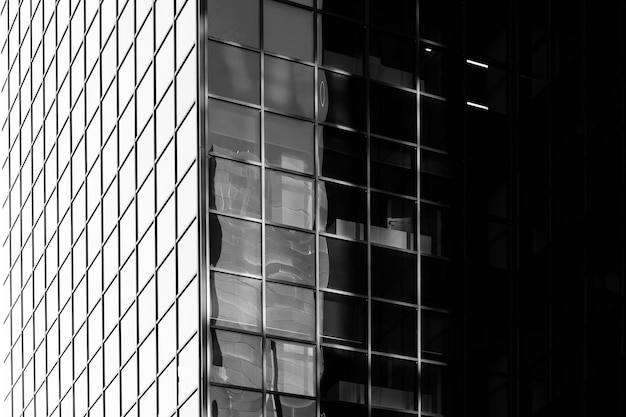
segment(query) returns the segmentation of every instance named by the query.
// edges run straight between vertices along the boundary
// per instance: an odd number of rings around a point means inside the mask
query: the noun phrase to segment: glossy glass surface
[[[461,231],[458,226],[460,222],[459,214],[451,210],[446,210],[434,207],[423,205],[420,213],[421,231],[421,252],[426,254],[449,257],[459,254],[461,247],[459,243]]]
[[[210,391],[211,404],[209,405],[212,415],[216,416],[237,417],[241,416],[252,417],[261,417],[263,414],[263,406],[262,393],[249,391],[240,389],[211,386]]]
[[[209,208],[228,214],[260,218],[261,216],[261,180],[260,175],[261,169],[255,166],[220,158],[210,157],[209,160]]]
[[[314,125],[311,123],[267,112],[265,114],[265,158],[268,165],[309,174],[313,174],[314,144]]]
[[[370,21],[372,25],[383,27],[387,29],[402,33],[409,36],[414,36],[416,31],[416,14],[417,3],[410,0],[397,0],[392,3],[384,0],[370,0]]]
[[[282,392],[310,396],[314,396],[316,392],[316,371],[315,350],[314,346],[272,339],[268,339],[265,347],[266,363],[266,389],[276,392]]]
[[[442,356],[449,355],[454,351],[454,346],[455,339],[453,323],[453,319],[450,314],[424,310],[421,317],[422,323],[421,341],[422,339],[422,351],[426,357],[436,360],[442,360]]]
[[[267,278],[274,280],[299,283],[314,286],[315,284],[315,235],[298,231],[267,225],[265,235],[266,267]]]
[[[318,126],[319,146],[319,174],[326,177],[337,179],[361,185],[365,185],[367,181],[366,144],[366,139],[364,135],[351,132],[327,126]]]
[[[450,382],[448,377],[446,368],[440,366],[423,363],[420,376],[421,398],[421,408],[423,412],[437,414],[441,414],[445,413],[451,409],[452,405],[447,402],[453,393],[450,390]]]
[[[458,46],[461,40],[462,29],[463,25],[462,5],[455,1],[435,0],[425,0],[420,3],[420,37],[450,46]]]
[[[433,98],[422,96],[420,104],[421,114],[421,145],[453,153],[458,153],[462,150],[463,142],[460,126],[454,122],[461,115],[459,107],[451,102],[447,102]]]
[[[390,249],[372,246],[371,251],[372,296],[414,303],[417,301],[417,256],[414,254],[402,252]]]
[[[372,405],[374,406],[405,410],[417,410],[417,381],[418,375],[416,362],[384,357],[373,355],[371,375],[372,381]]]
[[[265,89],[265,106],[272,109],[309,118],[313,118],[314,114],[314,71],[313,67],[277,58],[265,56],[265,65],[264,81]],[[254,85],[258,87],[259,83]]]
[[[212,272],[209,287],[209,292],[211,303],[211,324],[229,328],[260,332],[262,323],[261,280],[235,276],[216,272]]]
[[[266,283],[266,330],[268,334],[312,341],[315,337],[315,299],[313,290],[289,285],[274,283]]]
[[[367,375],[367,354],[323,347],[322,352],[323,366],[322,375],[320,383],[320,390],[321,398],[331,400],[364,404],[366,400]]]
[[[209,61],[208,72],[208,77],[209,93],[233,99],[256,104],[260,104],[260,57],[258,53],[232,46],[216,42],[208,41],[208,48]]]
[[[432,46],[424,46],[420,48],[420,84],[422,91],[432,94],[448,98],[459,98],[462,91],[463,63],[460,56],[450,50],[437,48]]]
[[[372,138],[370,144],[370,153],[371,165],[370,182],[372,187],[395,193],[412,196],[416,196],[416,189],[417,167],[416,161],[417,157],[417,151],[416,147],[399,144],[389,141]]]
[[[367,220],[366,199],[366,195],[365,190],[355,188],[330,182],[324,182],[320,181],[318,187],[319,214],[318,223],[318,230],[356,240],[366,240],[365,229],[365,225]]]
[[[208,99],[209,131],[207,139],[209,151],[215,154],[254,161],[260,161],[260,114],[258,110],[213,99]]]
[[[365,0],[317,0],[317,5],[318,9],[325,11],[359,20],[363,20],[365,16]]]
[[[293,175],[285,174],[274,171],[266,170],[266,215],[268,220],[276,223],[308,229],[312,229],[314,224],[313,181],[304,177]]]
[[[411,142],[416,142],[417,101],[414,93],[409,92],[382,85],[375,83],[371,83],[371,98],[370,105],[371,129],[372,133],[384,136]]]
[[[378,301],[372,301],[372,349],[379,352],[394,353],[410,356],[417,356],[417,309],[413,307],[400,306]]]
[[[365,130],[366,120],[366,85],[365,81],[360,79],[346,76],[329,71],[320,71],[318,82],[319,95],[318,106],[318,120],[349,127],[361,130]]]
[[[263,26],[264,34],[264,47],[267,51],[305,61],[313,61],[314,49],[314,42],[313,13],[309,11],[271,0],[264,0],[263,8],[264,18]]]
[[[262,373],[261,369],[262,361],[261,338],[259,337],[232,332],[211,329],[211,358],[210,381],[215,382],[244,387],[261,388]]]
[[[388,32],[372,29],[370,33],[370,55],[369,59],[370,79],[411,88],[415,88],[415,55],[416,41],[412,39],[408,39]]]
[[[371,234],[370,239],[374,243],[410,250],[416,250],[415,226],[417,211],[417,205],[415,201],[394,197],[379,193],[372,193],[371,198],[371,226],[370,230]]]
[[[279,417],[287,415],[293,417],[316,417],[316,401],[312,399],[299,398],[290,396],[275,394],[270,394],[266,404],[266,417]]]
[[[211,36],[255,47],[259,47],[259,0],[211,0],[207,2],[207,14],[209,18],[208,27],[209,36]]]
[[[322,322],[320,325],[323,341],[328,343],[341,344],[359,348],[366,349],[367,333],[367,303],[366,299],[324,292],[321,292],[321,301],[323,309]]]
[[[358,24],[332,16],[324,15],[318,15],[318,55],[321,65],[342,70],[359,75],[363,75],[363,65],[365,54],[365,28],[362,24]]]
[[[257,275],[261,275],[261,224],[212,214],[209,217],[209,225],[211,232],[210,239],[211,251],[210,262],[212,266],[237,273],[245,273]]]
[[[319,262],[320,288],[330,288],[363,294],[367,294],[367,246],[363,244],[320,236],[319,241]]]

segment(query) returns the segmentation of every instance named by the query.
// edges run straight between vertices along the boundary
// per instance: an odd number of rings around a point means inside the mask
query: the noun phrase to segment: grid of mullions
[[[447,309],[420,303],[418,252],[447,261],[439,236],[442,214],[449,206],[431,201],[427,206],[433,213],[434,229],[420,234],[417,213],[419,199],[417,113],[417,43],[414,24],[400,25],[369,16],[379,5],[342,7],[315,9],[311,1],[212,1],[208,2],[208,79],[209,219],[210,283],[207,287],[211,328],[208,343],[210,376],[209,411],[224,413],[228,407],[276,416],[278,406],[305,415],[345,413],[377,415],[383,409],[417,413],[442,413],[442,386],[447,360],[441,341],[447,321]],[[306,355],[295,359],[301,368],[313,367],[317,370],[295,388],[286,383],[288,370],[275,372],[279,358],[276,342],[314,349],[316,358],[308,363]],[[419,327],[429,328],[429,341],[421,341]],[[402,400],[388,400],[390,392],[398,393]],[[276,291],[289,295],[277,303]],[[421,392],[418,396],[418,373],[422,375]],[[388,369],[394,380],[388,379],[381,370]],[[332,369],[347,368],[342,376]],[[341,36],[345,44],[332,44]],[[320,397],[321,404],[310,403]]]
[[[5,360],[10,362],[12,388],[8,395],[13,415],[154,415],[197,415],[198,400],[198,371],[197,300],[196,149],[196,83],[195,40],[196,4],[192,1],[74,1],[62,0],[58,2],[7,1],[1,11],[9,31],[2,50],[10,72],[3,87],[10,111],[4,125],[10,140],[8,156],[3,166],[9,177],[8,216],[10,232],[7,238],[11,269],[4,282],[10,293],[11,350]]]

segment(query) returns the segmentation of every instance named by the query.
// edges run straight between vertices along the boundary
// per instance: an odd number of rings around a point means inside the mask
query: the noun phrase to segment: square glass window
[[[320,288],[328,288],[342,290],[362,294],[367,294],[367,247],[365,244],[320,236],[319,243],[319,262]]]
[[[323,15],[318,15],[318,55],[321,65],[338,69],[359,75],[363,75],[363,64],[365,53],[365,26],[331,16]]]
[[[323,311],[320,327],[322,332],[323,341],[329,343],[333,343],[346,345],[363,349],[367,349],[367,299],[361,298],[353,297],[330,293],[322,292],[322,296],[320,309]]]
[[[369,58],[370,78],[375,80],[410,88],[415,88],[415,53],[416,41],[413,39],[409,39],[383,31],[372,29],[370,33],[370,54]]]
[[[450,46],[458,46],[461,40],[463,24],[462,4],[458,1],[432,0],[425,0],[420,3],[420,37],[443,44]],[[493,8],[492,6],[488,12],[492,16]],[[490,25],[498,19],[490,19]],[[473,3],[470,9],[475,9]]]
[[[373,406],[413,411],[417,410],[417,381],[418,375],[416,362],[373,355],[372,360],[371,379],[372,377],[372,396],[371,401]]]
[[[462,201],[463,195],[462,182],[461,182],[463,162],[447,155],[421,149],[421,173],[420,177],[421,189],[421,199],[451,205],[460,205]]]
[[[288,117],[281,116],[267,112],[265,114],[265,158],[268,165],[305,173],[309,174],[313,174],[314,143],[314,125],[311,123]]]
[[[266,214],[269,221],[306,229],[313,230],[314,218],[314,194],[313,181],[307,178],[293,175],[285,174],[274,171],[266,170]]]
[[[313,67],[277,58],[266,56],[265,61],[264,85],[265,87],[265,105],[269,108],[284,112],[302,116],[313,119],[314,113],[314,71]],[[234,70],[223,68],[228,71]]]
[[[393,138],[412,142],[416,142],[417,117],[417,105],[416,94],[375,83],[371,83],[371,96],[370,105],[371,129],[372,133]]]
[[[210,264],[215,267],[238,273],[244,273],[256,275],[261,275],[261,224],[213,214],[209,214],[209,219],[210,241]]]
[[[276,392],[281,392],[311,396],[315,396],[316,379],[315,346],[272,339],[267,338],[265,350],[267,368],[265,377],[267,389]]]
[[[454,289],[459,287],[455,282],[454,277],[462,276],[453,263],[442,259],[421,255],[421,274],[422,302],[423,305],[436,308],[449,309],[454,305],[458,305],[455,300],[456,296],[460,294],[455,294]]]
[[[413,146],[408,146],[381,139],[372,138],[370,147],[371,165],[371,187],[383,190],[411,196],[416,196],[417,160],[417,149]]]
[[[417,255],[385,248],[373,246],[371,249],[371,254],[372,296],[413,303],[417,303]]]
[[[313,12],[282,3],[270,0],[265,0],[263,5],[264,21],[264,49],[268,51],[306,61],[313,61],[313,38],[314,34],[313,21]]]
[[[319,81],[318,120],[362,130],[366,129],[366,84],[365,80],[351,77],[339,74],[329,71],[319,71]]]
[[[466,97],[469,101],[489,107],[489,111],[496,111],[500,113],[506,113],[507,109],[507,71],[492,66],[485,68],[474,65],[467,65],[466,70]]]
[[[256,104],[260,104],[260,57],[258,53],[232,46],[210,41],[208,45],[208,59],[209,63],[208,72],[208,77],[209,93],[238,100]]]
[[[416,25],[417,15],[416,11],[417,3],[413,0],[395,0],[391,2],[387,0],[370,0],[370,24],[398,32],[410,36],[414,36],[416,32]]]
[[[260,332],[262,324],[261,320],[262,316],[261,305],[261,281],[256,279],[247,278],[215,272],[211,272],[209,292],[211,303],[211,324],[236,329]]]
[[[423,205],[421,209],[420,217],[421,233],[420,239],[421,247],[421,253],[438,256],[453,257],[460,254],[462,249],[462,231],[460,214],[451,211]]]
[[[207,3],[207,13],[209,17],[208,28],[208,34],[211,36],[259,48],[259,36],[260,32],[259,25],[259,0],[209,0]]]
[[[367,200],[365,190],[321,180],[318,184],[318,197],[319,211],[318,230],[356,240],[366,240],[366,234],[365,225],[367,222]]]
[[[435,360],[442,360],[442,356],[448,356],[455,352],[455,330],[452,317],[450,314],[427,310],[423,310],[421,317],[421,339],[422,343],[421,346],[424,357]]]
[[[445,367],[430,364],[426,363],[422,363],[420,378],[421,411],[426,413],[437,414],[445,414],[451,412],[451,408],[450,399],[454,397],[454,393],[452,389],[452,382],[450,376],[450,371]]]
[[[209,204],[210,208],[225,213],[240,216],[245,216],[261,218],[261,182],[260,173],[261,171],[259,167],[216,157],[209,157]]]
[[[320,175],[362,185],[367,183],[367,161],[366,139],[364,135],[351,132],[327,126],[318,125],[319,139],[319,167]]]
[[[291,282],[315,286],[315,235],[298,231],[267,225],[265,233],[265,249],[266,275],[268,279]]]
[[[315,299],[313,290],[294,286],[268,282],[266,288],[266,330],[268,334],[312,341],[315,339]]]
[[[226,331],[211,329],[211,358],[210,381],[215,382],[245,387],[257,388],[261,388],[262,378],[262,341],[261,337]]]
[[[420,137],[421,145],[454,153],[461,153],[463,146],[463,134],[458,120],[462,119],[461,109],[456,105],[450,102],[446,102],[438,99],[422,96],[420,100],[421,120]]]
[[[322,347],[322,357],[323,361],[320,384],[321,398],[325,399],[363,404],[366,404],[366,390],[368,377],[367,366],[367,354],[342,350]]]
[[[420,50],[420,87],[422,91],[439,96],[450,98],[457,98],[461,96],[462,92],[462,61],[459,56],[448,50],[444,50],[429,46],[423,46]],[[468,83],[467,87],[472,88]]]
[[[363,20],[365,17],[365,0],[317,0],[317,8],[324,11],[333,13],[359,20]]]
[[[207,141],[210,153],[254,161],[260,161],[260,112],[255,109],[225,102],[218,100],[208,99],[208,115],[209,119],[208,128],[209,132]]]
[[[373,243],[385,245],[408,250],[416,250],[416,243],[415,234],[417,202],[410,200],[389,196],[379,193],[372,193],[371,198],[371,221],[370,238]]]
[[[408,356],[417,356],[417,312],[416,308],[397,305],[376,301],[372,301],[372,349],[381,352],[400,354]]]
[[[211,406],[210,404],[211,416],[238,417],[242,416],[251,417],[261,417],[263,412],[263,398],[261,393],[232,388],[217,387],[213,386],[210,389]],[[193,397],[185,404],[193,402]],[[197,416],[197,413],[189,415]]]
[[[279,417],[283,416],[298,417],[316,417],[316,401],[313,399],[300,398],[276,394],[270,394],[266,404],[266,417]]]

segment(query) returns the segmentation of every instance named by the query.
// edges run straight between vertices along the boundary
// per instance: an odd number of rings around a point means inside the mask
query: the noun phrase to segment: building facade
[[[12,385],[7,397],[14,416],[126,416],[333,417],[625,415],[624,346],[624,0],[593,1],[441,0],[127,0],[5,1],[0,15],[7,34],[2,51],[7,64],[4,177],[9,189],[5,204],[9,269],[4,277],[11,340],[6,349]]]

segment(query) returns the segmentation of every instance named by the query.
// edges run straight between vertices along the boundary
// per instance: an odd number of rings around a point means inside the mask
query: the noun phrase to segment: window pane
[[[208,141],[209,151],[217,154],[254,161],[260,161],[260,113],[258,110],[213,99],[209,99],[208,108],[208,114],[209,120],[208,127],[209,131],[208,136]]]
[[[371,198],[371,242],[404,249],[415,250],[416,246],[415,237],[416,201],[393,197],[378,193],[372,193]]]
[[[395,353],[410,356],[417,356],[417,312],[415,308],[396,305],[376,301],[372,301],[372,349],[380,352]]]
[[[377,80],[410,88],[415,88],[415,53],[416,41],[402,37],[386,32],[372,29],[370,33],[370,59],[369,63],[370,69],[370,78]]]
[[[261,171],[259,167],[233,161],[220,158],[209,157],[209,170],[210,174],[209,183],[209,188],[210,208],[226,213],[240,216],[261,217],[261,184],[260,173]]]
[[[314,92],[314,71],[312,67],[281,59],[266,56],[265,61],[265,73],[264,77],[265,89],[265,105],[270,108],[289,113],[311,118],[313,118]],[[257,84],[253,84],[258,86],[258,78],[255,78]]]
[[[262,365],[262,358],[261,337],[252,336],[239,333],[211,329],[211,340],[212,344],[211,351],[212,356],[211,360],[210,381],[241,386],[257,388],[261,388],[262,373],[261,369]]]
[[[362,298],[350,297],[337,294],[323,292],[321,301],[323,308],[322,322],[320,326],[323,336],[323,341],[329,343],[337,343],[359,348],[366,349],[367,331],[367,300]]]
[[[420,135],[421,145],[446,151],[453,152],[458,152],[462,151],[463,143],[463,136],[458,121],[462,116],[460,112],[460,108],[450,102],[446,102],[433,98],[422,96],[420,104],[421,114],[421,123]]]
[[[266,263],[266,275],[268,279],[300,283],[315,286],[315,235],[288,229],[267,225],[265,237]]]
[[[321,10],[342,15],[356,19],[363,20],[365,16],[365,0],[317,0],[317,7]]]
[[[454,288],[458,288],[454,277],[463,276],[451,262],[427,256],[421,256],[421,275],[422,301],[423,305],[436,308],[449,309],[454,305],[461,305],[455,301]]]
[[[440,0],[425,0],[420,3],[420,36],[429,40],[448,45],[454,46],[459,45],[462,26],[463,25],[462,6],[459,2],[451,2]],[[490,20],[490,22],[497,22],[497,20]],[[490,14],[494,11],[490,8]]]
[[[348,21],[331,16],[318,15],[318,55],[322,65],[339,69],[359,75],[363,75],[363,61],[365,53],[365,27]]]
[[[368,409],[364,406],[346,403],[341,403],[322,401],[320,406],[321,414],[327,417],[341,417],[345,416],[356,417],[368,417]]]
[[[454,56],[452,52],[428,46],[420,49],[420,85],[422,90],[428,93],[450,98],[459,98],[462,92],[462,87],[461,83],[463,75],[462,61],[459,56]]]
[[[262,393],[230,388],[216,387],[210,387],[211,409],[211,415],[222,417],[262,417]]]
[[[448,155],[432,152],[423,149],[421,152],[421,173],[420,177],[421,185],[421,199],[451,205],[460,205],[462,201],[463,193],[461,181],[458,179],[462,177],[462,162],[452,158]]]
[[[417,255],[373,246],[371,250],[372,256],[371,265],[372,263],[372,296],[385,298],[412,303],[416,303],[417,291]]]
[[[315,396],[316,377],[315,358],[315,347],[311,345],[307,345],[277,340],[267,339],[265,351],[267,368],[266,377],[266,388],[273,391],[290,393],[302,395]]]
[[[363,185],[367,184],[366,142],[366,138],[362,135],[331,127],[318,125],[319,137],[319,157],[320,175]]]
[[[318,190],[319,212],[319,219],[318,228],[322,231],[357,240],[366,240],[365,231],[365,224],[367,221],[367,209],[366,194],[365,190],[355,188],[330,182],[320,181]]]
[[[386,0],[370,0],[370,20],[371,24],[382,27],[409,35],[415,35],[416,15],[416,8],[417,2],[410,0],[406,0],[394,1],[392,6]]]
[[[311,341],[315,339],[315,299],[313,290],[294,286],[274,283],[267,283],[266,290],[266,327],[267,333],[275,335],[307,340]]]
[[[320,236],[319,254],[319,262],[320,288],[328,288],[341,290],[363,294],[367,294],[367,246],[363,244]]]
[[[211,324],[238,329],[253,331],[260,331],[262,326],[261,319],[261,281],[254,279],[234,276],[216,272],[211,272],[211,276],[209,292],[211,299]]]
[[[324,121],[361,130],[365,130],[366,126],[366,86],[365,80],[355,78],[327,71],[319,71],[319,100],[318,119]]]
[[[266,417],[280,417],[284,416],[295,417],[316,417],[316,401],[311,399],[299,398],[275,394],[270,394],[266,403]]]
[[[439,256],[452,257],[461,253],[461,232],[462,232],[460,215],[451,211],[423,205],[420,217],[421,233],[420,239],[421,245],[421,252],[427,254]]]
[[[293,175],[284,174],[277,172],[267,170],[266,175],[266,214],[269,221],[302,228],[313,229],[314,214],[313,197],[313,181],[306,178]]]
[[[449,314],[432,311],[423,310],[421,319],[422,323],[421,338],[422,342],[421,349],[426,358],[436,360],[442,360],[442,355],[450,355],[454,352],[455,342],[453,320]]]
[[[323,365],[322,375],[320,383],[321,397],[326,399],[365,404],[365,392],[367,384],[367,354],[354,352],[322,347]]]
[[[210,0],[207,7],[209,19],[208,26],[209,35],[259,48],[259,0]]]
[[[448,369],[440,366],[423,363],[421,370],[421,382],[420,386],[421,396],[421,406],[423,412],[435,414],[444,414],[450,412],[452,407],[449,403],[454,394],[451,389],[451,383]]]
[[[416,142],[416,124],[417,116],[416,97],[413,93],[374,83],[371,83],[371,99],[370,103],[371,119],[371,129],[372,133],[403,140],[411,142]]]
[[[299,8],[269,0],[265,0],[264,5],[264,49],[272,52],[306,61],[313,61],[313,37],[314,33],[313,24],[313,13]]]
[[[209,42],[208,49],[209,58],[208,77],[209,91],[210,93],[256,104],[260,104],[260,61],[259,54],[254,52],[216,42]]]
[[[234,272],[261,275],[261,225],[257,223],[226,217],[210,214],[209,218],[210,242],[210,262],[212,266]]]
[[[265,155],[267,164],[287,169],[306,173],[313,174],[314,140],[314,124],[288,117],[281,116],[267,112],[265,116]]]
[[[380,139],[372,138],[371,143],[371,186],[377,188],[396,193],[414,196],[416,195],[416,179],[417,175],[416,160],[416,147],[403,145]]]
[[[417,386],[417,366],[416,362],[378,356],[372,356],[372,405],[377,406],[407,410],[417,410],[417,398],[416,394]]]

